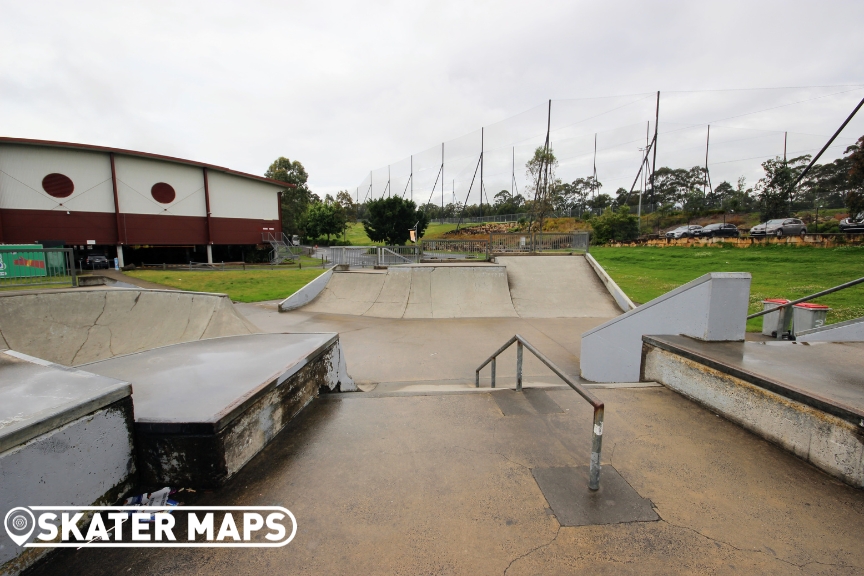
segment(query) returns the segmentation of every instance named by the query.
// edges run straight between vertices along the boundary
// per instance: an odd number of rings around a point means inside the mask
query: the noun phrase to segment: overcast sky
[[[510,136],[500,129],[493,146],[506,151],[526,134],[543,133],[547,99],[553,99],[553,141],[573,144],[572,158],[582,157],[590,132],[618,147],[617,161],[597,159],[602,182],[605,169],[610,188],[629,185],[639,164],[639,152],[629,133],[653,116],[653,91],[669,91],[661,100],[660,131],[717,121],[718,147],[727,128],[725,165],[729,176],[754,170],[730,161],[782,151],[782,130],[798,133],[795,149],[818,149],[864,95],[864,45],[864,4],[861,0],[744,2],[610,2],[554,1],[309,2],[53,2],[0,0],[0,135],[106,145],[194,159],[261,175],[280,154],[301,161],[309,172],[311,188],[320,195],[367,185],[370,171],[398,161],[536,107],[520,117],[539,129]],[[705,135],[704,127],[681,130],[692,140],[679,142],[678,150],[693,148],[687,157],[674,157],[670,137],[661,141],[659,164],[698,164]],[[681,94],[673,91],[768,87],[841,86],[832,88]],[[474,164],[454,161],[452,178],[467,182]],[[864,133],[864,111],[845,134],[845,145]],[[579,98],[643,93],[648,97],[583,101]],[[801,100],[808,102],[731,119],[726,118]],[[589,169],[573,159],[572,174]],[[625,155],[634,167],[622,167]]]

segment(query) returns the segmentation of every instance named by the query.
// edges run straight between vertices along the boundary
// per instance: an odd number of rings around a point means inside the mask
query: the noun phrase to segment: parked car
[[[91,269],[102,269],[100,268],[109,269],[109,263],[107,258],[104,254],[100,253],[88,253],[85,263],[85,266]]]
[[[681,226],[665,233],[666,238],[671,238],[675,239],[680,238],[687,238],[699,236],[702,227],[698,225],[689,225],[687,226]]]
[[[710,224],[702,228],[699,233],[699,237],[738,237],[740,233],[737,227],[732,224],[716,223],[714,224]]]
[[[864,212],[863,212],[854,217],[849,217],[840,221],[839,228],[841,232],[850,233],[864,233]]]
[[[763,236],[772,235],[778,237],[798,235],[803,235],[807,233],[806,225],[800,219],[794,218],[787,218],[783,219],[773,219],[753,227],[750,231],[750,236]]]

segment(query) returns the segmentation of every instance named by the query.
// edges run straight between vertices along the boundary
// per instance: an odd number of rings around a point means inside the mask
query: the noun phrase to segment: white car
[[[665,238],[673,238],[673,239],[694,237],[698,236],[702,229],[702,226],[698,225],[689,225],[685,226],[681,226],[670,231],[665,234]]]

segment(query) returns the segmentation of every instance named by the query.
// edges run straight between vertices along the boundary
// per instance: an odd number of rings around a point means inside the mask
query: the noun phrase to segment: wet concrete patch
[[[504,416],[523,415],[534,415],[560,413],[564,411],[547,394],[544,390],[534,389],[524,389],[521,391],[510,390],[498,392],[492,395],[494,399]]]
[[[588,489],[588,466],[570,467],[536,468],[532,470],[532,474],[555,515],[562,526],[584,526],[639,522],[652,522],[660,519],[649,499],[641,497],[611,465],[606,465],[601,468],[600,490],[592,491]]]

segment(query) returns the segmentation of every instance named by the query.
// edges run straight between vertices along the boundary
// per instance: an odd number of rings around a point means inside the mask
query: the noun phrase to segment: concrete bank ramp
[[[312,303],[304,307],[304,311],[388,318],[462,318],[485,317],[517,317],[508,289],[507,270],[503,265],[485,264],[470,265],[458,264],[416,264],[391,267],[385,271],[358,271],[334,272],[326,287]]]
[[[564,318],[591,317],[610,318],[620,315],[621,311],[595,272],[583,256],[514,256],[510,257],[497,257],[495,261],[506,266],[513,307],[520,317],[531,318]]]
[[[258,329],[237,312],[227,295],[163,290],[131,289],[71,289],[51,292],[0,294],[0,346],[63,365],[73,366],[167,345],[209,338],[257,333]]]

